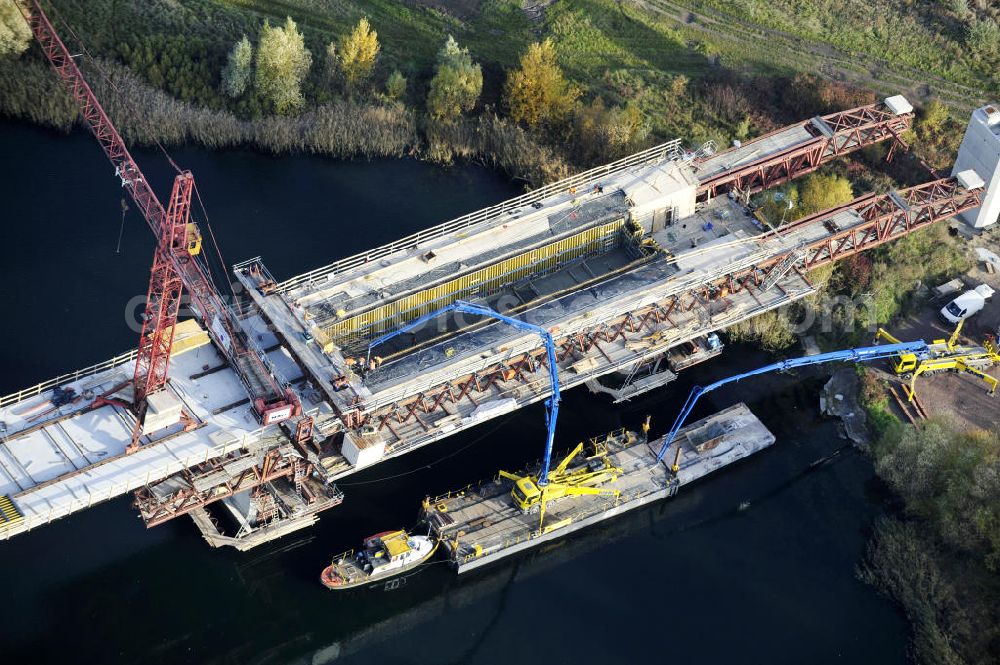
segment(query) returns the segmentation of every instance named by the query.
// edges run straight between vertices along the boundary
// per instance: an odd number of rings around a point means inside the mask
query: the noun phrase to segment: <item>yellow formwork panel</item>
[[[171,349],[171,354],[176,355],[202,346],[209,343],[210,339],[208,334],[195,319],[187,319],[176,324],[176,328]]]
[[[0,496],[0,526],[16,523],[21,521],[23,517],[11,500],[10,496]]]
[[[612,241],[620,238],[620,232],[625,222],[624,218],[594,227],[544,246],[535,248],[526,252],[453,279],[327,326],[323,330],[330,339],[342,340],[362,331],[369,336],[381,333],[464,297],[484,292],[490,292],[538,273],[542,273],[570,260],[604,249]]]

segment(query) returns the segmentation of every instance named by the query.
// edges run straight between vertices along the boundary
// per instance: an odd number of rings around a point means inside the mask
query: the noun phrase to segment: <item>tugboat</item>
[[[330,565],[323,570],[320,579],[323,585],[330,589],[343,589],[357,587],[372,582],[390,578],[417,567],[429,560],[437,549],[438,541],[430,536],[410,535],[401,530],[378,533],[365,539],[362,550],[355,552],[351,550],[335,557]]]

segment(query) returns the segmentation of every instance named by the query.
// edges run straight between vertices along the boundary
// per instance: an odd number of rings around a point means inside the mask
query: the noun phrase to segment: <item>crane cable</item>
[[[74,39],[83,54],[94,68],[99,76],[118,96],[123,106],[135,111],[134,107],[130,104],[127,97],[114,81],[110,74],[103,68],[97,58],[90,52],[82,38],[78,35],[69,22],[64,19],[59,10],[50,2],[50,13]],[[183,173],[183,171],[172,158],[158,138],[154,136],[152,140],[178,174]]]
[[[90,64],[94,67],[100,77],[118,96],[120,101],[124,106],[132,108],[127,97],[92,53],[87,48],[86,44],[69,23],[53,5],[49,9],[62,26],[74,39]],[[221,269],[225,275],[225,263],[208,217],[207,211],[195,181],[194,186],[197,199],[208,230],[210,239],[215,250]],[[184,172],[172,157],[159,139],[154,136],[152,140],[178,175]],[[236,298],[230,280],[226,280],[227,289],[236,303]],[[212,275],[210,265],[207,276],[212,283],[213,288],[218,292],[218,288]]]
[[[216,240],[213,229],[197,185],[197,180],[194,180],[194,191],[213,247],[219,262],[220,268],[224,276],[227,276],[226,268],[226,264],[221,253],[220,247]],[[239,307],[235,292],[228,277],[225,281],[229,294],[232,298],[232,301],[236,306],[239,312]],[[213,287],[218,291],[213,279]],[[212,279],[211,274],[209,274],[209,279]]]

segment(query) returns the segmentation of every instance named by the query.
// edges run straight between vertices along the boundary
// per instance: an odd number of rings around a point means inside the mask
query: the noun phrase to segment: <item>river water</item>
[[[905,663],[907,624],[893,606],[854,578],[868,532],[884,498],[867,462],[837,437],[836,424],[816,413],[822,377],[782,375],[722,389],[702,401],[702,414],[745,400],[778,438],[776,446],[683,490],[677,497],[460,578],[444,565],[432,565],[394,591],[329,592],[319,585],[317,576],[332,554],[356,546],[368,533],[413,525],[421,499],[538,458],[545,437],[541,404],[347,478],[345,504],[322,515],[317,527],[248,553],[209,549],[186,518],[146,531],[125,497],[0,544],[0,655],[9,663],[425,663],[598,662]],[[127,214],[118,254],[121,190],[94,139],[84,133],[65,135],[0,121],[4,254],[0,264],[0,394],[121,353],[136,343],[124,307],[131,298],[144,294],[153,245],[151,234],[133,210]],[[444,169],[410,160],[341,162],[308,156],[276,157],[186,149],[171,151],[175,160],[195,172],[216,236],[229,263],[261,254],[279,280],[519,193],[518,187],[488,169],[467,165]],[[760,352],[731,346],[723,357],[688,371],[677,382],[620,407],[578,388],[564,394],[557,448],[623,425],[636,427],[649,412],[657,435],[667,428],[691,386],[767,362]],[[151,182],[169,185],[172,169],[157,151],[141,150],[135,154]]]

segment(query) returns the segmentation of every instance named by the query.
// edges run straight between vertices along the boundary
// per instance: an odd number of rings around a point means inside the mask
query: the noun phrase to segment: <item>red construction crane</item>
[[[262,353],[252,348],[231,309],[225,305],[209,277],[209,271],[200,258],[201,232],[190,217],[191,198],[195,180],[189,171],[180,172],[175,178],[167,209],[161,204],[88,84],[72,56],[57,34],[38,0],[27,0],[20,8],[43,52],[78,106],[83,117],[114,167],[117,175],[151,228],[158,242],[154,257],[134,376],[134,408],[137,420],[130,451],[138,447],[148,395],[164,389],[182,292],[186,288],[194,308],[217,345],[226,355],[247,389],[255,412],[263,424],[278,422],[301,412],[299,400],[291,389],[282,386],[265,364]]]

